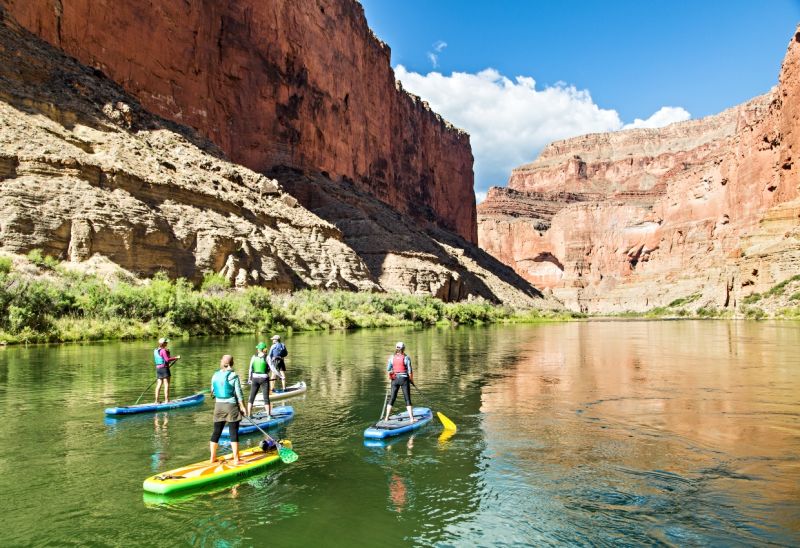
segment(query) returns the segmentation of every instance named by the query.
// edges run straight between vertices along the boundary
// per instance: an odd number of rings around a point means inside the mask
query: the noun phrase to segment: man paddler
[[[394,354],[389,357],[387,365],[387,371],[391,380],[391,395],[386,410],[385,420],[388,420],[399,390],[402,389],[409,417],[411,423],[415,422],[410,391],[411,381],[413,381],[413,374],[410,357],[404,353],[405,346],[403,342],[397,342]]]

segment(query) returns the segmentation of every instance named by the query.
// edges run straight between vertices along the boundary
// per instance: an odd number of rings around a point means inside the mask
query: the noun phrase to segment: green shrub
[[[759,293],[754,293],[747,296],[742,300],[743,304],[752,304],[759,301],[762,297],[763,296]]]
[[[795,301],[800,300],[800,291],[794,293],[790,296],[790,300],[791,300]]]
[[[0,274],[7,274],[11,272],[12,268],[12,259],[9,257],[0,256]]]
[[[694,293],[694,294],[674,300],[667,305],[668,308],[673,308],[681,306],[687,304],[691,303],[697,300],[701,297],[701,293]]]
[[[743,307],[742,311],[747,319],[763,319],[766,315],[765,311],[759,307]]]
[[[224,292],[230,288],[230,283],[227,278],[220,274],[212,272],[205,272],[203,278],[201,285],[201,290],[205,292],[214,293],[219,293]]]

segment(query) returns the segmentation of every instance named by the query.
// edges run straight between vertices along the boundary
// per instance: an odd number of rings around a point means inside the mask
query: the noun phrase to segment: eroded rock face
[[[549,288],[572,308],[590,312],[643,311],[695,294],[694,307],[733,307],[748,293],[764,290],[800,271],[800,234],[797,155],[800,148],[800,43],[795,35],[784,62],[777,89],[715,116],[662,128],[587,135],[550,144],[536,161],[513,171],[507,188],[492,188],[479,210],[479,244],[536,286]]]
[[[331,185],[321,174],[313,175],[282,169],[269,174],[279,180],[306,207],[341,230],[345,242],[354,249],[364,261],[373,277],[382,287],[405,293],[434,296],[446,301],[457,301],[481,298],[489,301],[542,309],[561,309],[561,303],[549,296],[545,296],[505,265],[483,251],[454,234],[432,225],[424,229],[419,227],[408,217],[393,210],[383,203],[355,188],[344,185]]]
[[[380,290],[364,263],[343,240],[340,230],[298,205],[276,181],[225,160],[220,151],[187,129],[153,116],[111,82],[36,39],[7,19],[0,26],[0,248],[21,254],[37,247],[60,259],[78,262],[100,255],[139,275],[153,275],[157,270],[199,281],[205,271],[221,272],[238,285],[260,285],[280,291],[303,287]]]
[[[136,97],[145,108],[164,118],[193,127],[220,147],[234,161],[262,173],[279,165],[328,173],[330,180],[349,180],[354,186],[422,222],[434,222],[473,243],[477,240],[471,149],[468,135],[452,126],[430,110],[424,102],[396,87],[389,47],[378,40],[368,28],[361,5],[354,0],[235,0],[228,2],[189,2],[170,0],[144,6],[134,0],[103,1],[87,0],[0,0],[0,4],[25,27],[89,66],[98,68]]]
[[[456,235],[432,223],[424,230],[412,219],[350,183],[333,183],[328,177],[285,168],[272,170],[270,178],[228,161],[221,150],[190,129],[152,115],[119,86],[5,19],[0,26],[0,249],[21,254],[38,247],[51,256],[72,261],[74,268],[110,268],[109,261],[135,274],[148,276],[161,271],[199,281],[205,272],[221,273],[237,286],[260,285],[280,291],[307,287],[367,291],[389,291],[436,296],[449,301],[477,298],[523,306],[559,308],[557,301],[543,296],[503,264]]]

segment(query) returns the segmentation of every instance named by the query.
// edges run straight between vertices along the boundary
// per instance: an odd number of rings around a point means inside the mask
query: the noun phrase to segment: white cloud
[[[438,67],[438,57],[435,53],[427,52],[427,55],[433,67],[436,68]]]
[[[476,204],[479,204],[485,200],[487,196],[487,192],[485,191],[477,191],[475,192],[476,200]]]
[[[594,103],[589,92],[561,82],[538,90],[534,78],[527,76],[518,76],[512,80],[491,68],[475,73],[454,72],[449,77],[433,71],[425,75],[409,71],[399,64],[395,70],[397,79],[401,80],[404,88],[428,101],[432,108],[450,122],[470,133],[475,163],[475,187],[477,200],[482,200],[488,187],[505,185],[513,168],[534,160],[544,146],[552,141],[588,133],[614,131],[628,127],[656,127],[689,118],[689,113],[680,107],[663,107],[646,120],[637,120],[625,127],[616,110],[601,108]]]
[[[638,118],[631,123],[623,125],[623,129],[646,128],[656,128],[665,126],[677,122],[685,121],[691,118],[690,113],[681,107],[676,107],[664,106],[652,115],[646,121]]]
[[[432,45],[435,52],[427,52],[427,58],[431,61],[433,68],[438,68],[438,54],[442,52],[447,46],[447,43],[441,40],[439,40]]]

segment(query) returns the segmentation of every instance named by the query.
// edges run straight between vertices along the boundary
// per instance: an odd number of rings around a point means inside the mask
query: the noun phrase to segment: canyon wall
[[[551,291],[571,308],[589,312],[643,311],[682,299],[697,308],[733,308],[752,292],[763,291],[800,272],[800,213],[798,161],[800,139],[800,31],[792,38],[779,78],[779,85],[768,93],[718,115],[656,129],[641,129],[588,135],[551,143],[536,161],[513,170],[507,188],[493,188],[479,208],[479,245],[533,284]]]
[[[81,64],[22,28],[0,6],[0,251],[24,254],[34,249],[68,262],[71,268],[116,274],[118,265],[138,276],[148,277],[160,271],[199,282],[208,271],[220,273],[236,286],[258,285],[279,291],[309,288],[396,292],[436,296],[448,301],[478,298],[522,306],[556,308],[560,304],[543,296],[506,266],[452,232],[430,225],[423,227],[348,181],[334,182],[324,174],[283,167],[271,170],[269,177],[229,161],[222,150],[193,129],[152,114],[122,88],[99,71]]]
[[[261,173],[280,166],[320,172],[332,181],[346,181],[425,225],[431,223],[453,231],[475,244],[477,236],[470,136],[448,124],[422,101],[398,88],[390,64],[390,49],[370,32],[361,5],[354,0],[234,0],[227,2],[167,0],[158,3],[130,0],[0,0],[0,4],[23,26],[85,64],[100,70],[138,99],[144,108],[162,117],[193,128],[219,146],[231,160]]]

